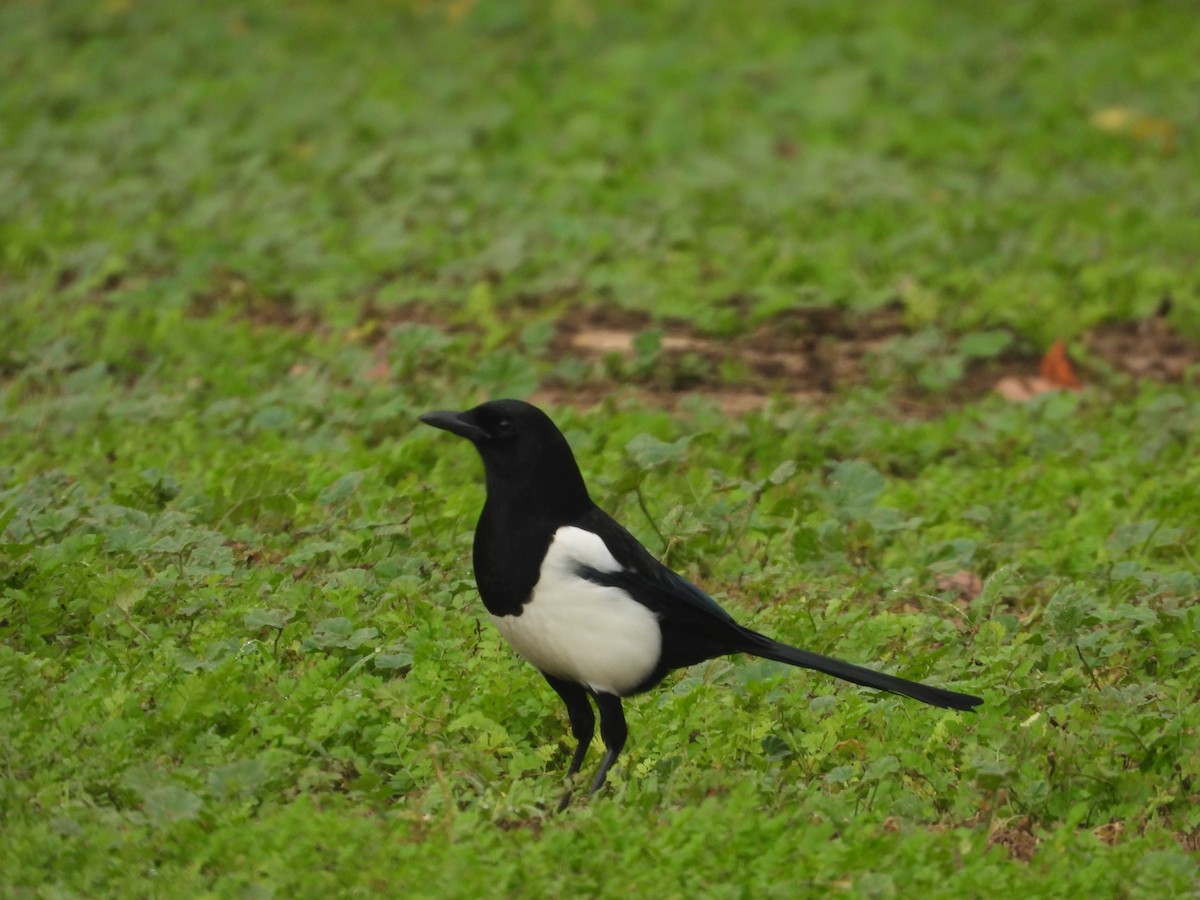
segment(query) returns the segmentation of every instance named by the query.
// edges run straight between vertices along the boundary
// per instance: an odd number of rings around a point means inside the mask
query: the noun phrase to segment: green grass
[[[1158,385],[1098,371],[1085,392],[951,403],[961,370],[944,366],[898,386],[882,376],[811,408],[780,398],[736,418],[698,392],[665,410],[646,400],[662,363],[647,332],[631,365],[565,356],[552,338],[561,313],[612,305],[735,337],[797,306],[871,310],[894,302],[915,336],[893,347],[893,365],[918,369],[931,333],[990,357],[1009,332],[1024,347],[1149,315],[1169,295],[1173,328],[1200,336],[1197,35],[1190,3],[1013,4],[998,12],[964,4],[768,2],[757,15],[720,3],[105,3],[65,2],[0,5],[0,896],[485,896],[490,895],[1172,897],[1198,893],[1200,396],[1193,383]],[[977,715],[951,714],[752,659],[697,666],[627,705],[632,739],[604,794],[553,817],[571,747],[559,701],[489,626],[469,575],[470,534],[484,492],[471,449],[414,423],[419,412],[546,387],[590,392],[615,368],[642,381],[590,405],[555,405],[599,502],[750,625],[793,643],[985,697]],[[902,414],[914,389],[924,416]]]
[[[1195,271],[1200,243],[1195,50],[1190,3],[1016,3],[999,12],[935,3],[877,3],[869,14],[828,3],[773,3],[751,17],[735,4],[478,4],[463,23],[447,22],[438,5],[420,15],[401,2],[182,5],[114,2],[5,5],[4,172],[0,197],[5,273],[22,283],[70,273],[80,291],[125,278],[113,300],[171,305],[222,286],[220,272],[236,272],[252,291],[344,316],[347,297],[460,304],[473,284],[496,282],[501,297],[598,297],[728,331],[739,323],[725,301],[748,295],[754,318],[800,303],[872,307],[899,297],[914,320],[967,328],[1002,322],[1040,340],[1071,335],[1098,321],[1148,313],[1165,293],[1177,298],[1179,325],[1200,334]],[[1092,118],[1116,107],[1175,131],[1172,153],[1156,131],[1103,131]]]

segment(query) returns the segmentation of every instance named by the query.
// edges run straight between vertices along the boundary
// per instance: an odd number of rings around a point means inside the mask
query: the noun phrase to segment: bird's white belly
[[[619,588],[598,585],[577,575],[581,564],[602,571],[617,571],[621,568],[599,537],[589,532],[569,526],[558,530],[544,560],[539,580],[520,616],[491,616],[499,631],[522,657],[546,673],[581,684],[599,692],[626,695],[651,675],[661,654],[661,632],[655,614]]]

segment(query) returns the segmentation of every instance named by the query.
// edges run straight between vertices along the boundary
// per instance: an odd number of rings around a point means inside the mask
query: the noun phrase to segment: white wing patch
[[[498,629],[520,655],[546,673],[584,685],[596,691],[619,695],[627,694],[648,677],[657,664],[661,650],[661,633],[655,614],[620,589],[591,583],[577,573],[582,566],[602,572],[616,572],[623,569],[598,535],[570,525],[557,529],[541,567],[539,579],[520,616],[491,616]]]

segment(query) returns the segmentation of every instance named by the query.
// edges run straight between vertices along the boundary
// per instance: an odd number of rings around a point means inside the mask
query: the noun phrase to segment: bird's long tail
[[[849,682],[907,696],[937,707],[969,711],[982,702],[981,698],[934,687],[882,673],[833,658],[780,643],[748,629],[743,629],[749,644],[742,651],[765,658],[825,673]]]

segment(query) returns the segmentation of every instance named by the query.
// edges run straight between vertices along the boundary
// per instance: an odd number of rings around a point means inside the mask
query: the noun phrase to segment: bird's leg
[[[578,742],[567,772],[567,779],[571,780],[579,771],[585,757],[594,733],[595,717],[588,699],[587,691],[580,685],[543,673],[546,680],[559,695],[566,705],[573,735]],[[558,806],[558,812],[563,811],[570,802],[572,792],[569,787]]]
[[[628,733],[620,698],[614,694],[596,693],[594,695],[599,712],[601,736],[607,750],[606,754],[590,790],[592,795],[605,783],[607,774],[623,748]]]

